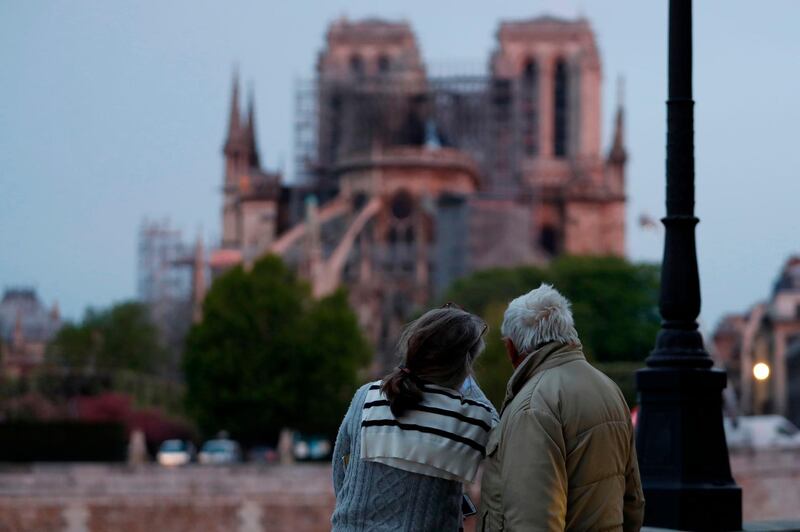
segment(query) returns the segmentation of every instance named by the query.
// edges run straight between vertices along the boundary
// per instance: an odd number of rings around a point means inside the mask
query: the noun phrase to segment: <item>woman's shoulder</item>
[[[367,395],[372,387],[377,383],[375,382],[368,382],[357,389],[352,398],[345,417],[345,424],[356,423],[360,423],[361,411],[363,410]],[[378,384],[381,381],[377,381]]]
[[[363,405],[365,399],[371,390],[375,390],[379,389],[382,381],[378,380],[365,383],[356,391],[353,397],[353,405]]]
[[[473,377],[468,377],[460,390],[464,397],[480,404],[480,407],[488,411],[495,422],[499,420],[499,417],[495,408],[491,401],[486,396]]]

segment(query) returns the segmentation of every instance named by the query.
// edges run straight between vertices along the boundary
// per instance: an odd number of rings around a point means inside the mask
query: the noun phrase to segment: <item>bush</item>
[[[133,408],[132,400],[130,396],[118,393],[105,393],[96,396],[88,397],[78,397],[76,401],[79,419],[86,422],[114,422],[124,425],[128,434],[135,430],[140,430],[144,433],[148,451],[154,455],[158,447],[166,439],[193,439],[194,433],[191,427],[183,420],[166,415],[163,411],[153,408],[137,409]]]
[[[125,427],[120,423],[109,422],[89,423],[70,421],[48,422],[24,421],[0,422],[0,462],[47,462],[86,461],[107,462],[124,461],[126,457],[127,440]]]

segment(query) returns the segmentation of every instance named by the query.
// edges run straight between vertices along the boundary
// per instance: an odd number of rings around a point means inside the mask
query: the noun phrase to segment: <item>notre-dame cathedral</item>
[[[219,272],[238,263],[248,264],[267,253],[278,254],[310,282],[316,296],[323,296],[344,285],[366,333],[377,348],[379,366],[387,363],[388,348],[409,315],[442,293],[452,281],[471,272],[490,267],[543,263],[560,254],[625,255],[625,149],[623,139],[623,109],[619,107],[608,148],[603,149],[601,135],[601,60],[589,21],[543,17],[501,23],[485,74],[439,74],[427,70],[411,27],[403,22],[340,19],[330,24],[313,80],[297,89],[295,178],[290,181],[261,167],[255,136],[256,127],[252,100],[243,114],[237,79],[234,83],[228,130],[224,146],[225,165],[221,241],[210,257],[212,271]]]

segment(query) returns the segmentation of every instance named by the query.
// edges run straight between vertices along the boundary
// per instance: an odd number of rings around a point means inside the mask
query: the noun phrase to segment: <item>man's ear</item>
[[[509,360],[515,369],[519,364],[521,362],[519,354],[515,346],[510,338],[504,338],[503,340]]]

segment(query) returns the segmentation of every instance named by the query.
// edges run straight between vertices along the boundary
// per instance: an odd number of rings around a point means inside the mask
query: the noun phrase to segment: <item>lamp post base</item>
[[[732,511],[732,509],[741,508],[742,492],[739,486],[689,485],[684,484],[670,485],[649,484],[644,486],[646,510],[646,525],[652,527],[667,528],[679,530],[704,530],[737,531],[742,529],[741,512]]]
[[[645,522],[646,526],[691,530],[741,530],[741,491],[731,476],[728,453],[722,421],[722,392],[726,383],[726,373],[716,369],[651,367],[638,371],[636,377],[640,403],[636,440],[645,497]]]

